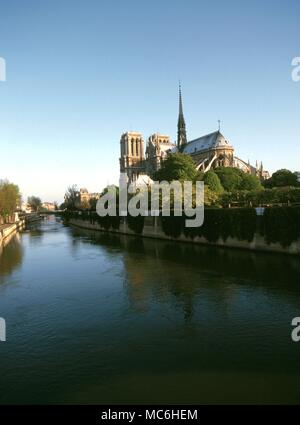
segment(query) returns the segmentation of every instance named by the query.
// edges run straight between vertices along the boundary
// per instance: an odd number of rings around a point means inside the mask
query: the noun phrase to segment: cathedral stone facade
[[[144,145],[144,141],[141,133],[135,132],[127,132],[122,134],[120,142],[120,172],[127,174],[129,182],[135,181],[139,175],[145,173],[145,166]]]
[[[168,153],[172,151],[176,146],[170,141],[170,137],[166,135],[162,135],[157,133],[152,135],[148,138],[146,150],[146,159],[145,168],[147,173],[151,176],[160,168],[163,160],[167,157]]]
[[[219,130],[190,141],[187,141],[185,122],[183,112],[181,88],[179,85],[179,112],[177,128],[177,143],[172,143],[169,136],[156,133],[150,136],[147,141],[146,149],[144,155],[144,142],[141,133],[129,132],[122,134],[120,144],[120,171],[127,174],[129,182],[136,182],[142,176],[146,176],[153,177],[154,173],[160,168],[163,161],[169,154],[179,152],[187,154],[191,156],[195,162],[197,170],[205,172],[220,166],[237,168],[246,173],[258,176],[262,180],[266,179],[270,177],[268,171],[264,170],[262,163],[252,166],[249,162],[246,162],[235,155],[234,148]]]

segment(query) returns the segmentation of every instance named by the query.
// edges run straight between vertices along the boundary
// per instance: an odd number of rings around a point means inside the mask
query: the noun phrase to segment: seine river
[[[39,224],[16,236],[4,247],[0,260],[0,316],[6,320],[7,342],[0,342],[0,403],[277,403],[300,403],[300,343],[291,341],[292,318],[300,315],[300,259],[292,257],[225,249],[219,249],[130,237],[118,237],[100,233],[96,234],[64,226],[58,217],[50,216]]]

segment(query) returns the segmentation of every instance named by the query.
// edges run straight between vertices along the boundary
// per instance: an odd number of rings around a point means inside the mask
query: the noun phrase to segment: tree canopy
[[[214,171],[218,176],[223,187],[226,191],[231,192],[238,190],[257,190],[262,189],[261,183],[258,177],[256,176],[244,173],[242,170],[236,168],[226,167],[217,167]]]
[[[293,173],[293,172],[287,169],[280,169],[273,173],[272,177],[267,180],[263,183],[266,188],[280,187],[289,186],[298,187],[300,186],[300,182],[299,182],[297,173]]]
[[[222,193],[224,190],[224,189],[218,176],[213,170],[210,170],[204,174],[203,179],[203,180],[206,186],[207,185],[210,190],[218,194]]]
[[[65,194],[64,201],[64,202],[61,207],[71,209],[69,210],[73,210],[77,208],[80,201],[79,191],[77,185],[73,185],[69,187],[68,188]]]
[[[18,186],[6,180],[0,180],[0,214],[4,219],[7,215],[11,215],[16,209],[21,199],[21,195]]]
[[[28,205],[29,204],[33,211],[38,211],[41,206],[42,203],[40,198],[36,196],[29,196],[27,200]]]
[[[242,183],[243,176],[242,178],[242,176],[243,172],[240,170],[235,168],[227,167],[219,167],[215,169],[215,172],[218,176],[221,182],[221,183],[225,190],[230,192],[239,189]]]
[[[196,179],[197,172],[195,164],[193,160],[189,155],[182,153],[173,153],[175,154],[170,154],[162,164],[161,168],[155,174],[154,179],[160,181],[166,180],[170,182],[174,180],[189,181]]]
[[[243,173],[242,176],[242,181],[239,189],[244,190],[259,190],[263,189],[263,187],[258,177],[254,175]]]

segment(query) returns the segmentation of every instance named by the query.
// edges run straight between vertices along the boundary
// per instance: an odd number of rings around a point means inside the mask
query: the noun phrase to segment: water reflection
[[[20,239],[20,235],[17,233],[15,233],[6,238],[1,246],[0,244],[0,285],[2,282],[2,278],[5,276],[11,274],[15,270],[21,266],[24,253],[22,244]]]
[[[7,319],[10,343],[1,345],[0,403],[152,403],[271,402],[300,402],[300,371],[296,366],[300,355],[300,345],[292,342],[290,336],[290,318],[300,315],[299,259],[286,256],[235,250],[229,250],[93,232],[62,226],[58,218],[50,217],[22,235],[21,245],[7,244],[15,261],[19,253],[25,251],[20,270],[16,267],[3,278],[7,285],[0,295],[0,316]],[[11,258],[7,253],[2,257],[1,270],[8,269]]]
[[[40,243],[44,236],[44,233],[42,229],[42,225],[41,222],[32,222],[34,223],[27,224],[24,233],[26,233],[28,238],[28,243],[31,245],[37,245]]]
[[[84,243],[94,243],[105,247],[114,256],[117,249],[122,252],[124,267],[124,287],[132,306],[139,311],[146,311],[151,307],[153,299],[157,302],[163,303],[173,301],[181,308],[185,321],[190,322],[193,316],[195,300],[205,293],[205,297],[214,299],[214,291],[218,291],[218,306],[226,309],[230,304],[235,302],[243,286],[251,286],[251,290],[256,287],[266,291],[275,290],[281,292],[284,297],[294,293],[300,294],[300,260],[296,257],[279,255],[267,253],[254,253],[240,250],[215,248],[207,246],[160,241],[143,238],[108,234],[73,228],[72,232],[76,239]]]

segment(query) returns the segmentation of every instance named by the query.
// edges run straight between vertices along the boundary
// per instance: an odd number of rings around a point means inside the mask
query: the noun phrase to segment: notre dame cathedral
[[[243,172],[258,176],[262,180],[269,178],[269,173],[263,169],[262,163],[252,166],[249,162],[245,162],[234,154],[234,148],[219,130],[187,142],[185,121],[183,112],[181,88],[179,85],[179,112],[177,130],[177,143],[172,142],[169,136],[156,133],[150,136],[144,150],[144,141],[141,133],[137,132],[127,132],[122,134],[120,142],[120,172],[128,174],[128,182],[142,182],[149,183],[155,172],[161,167],[162,161],[171,153],[180,152],[185,153],[191,156],[195,162],[197,169],[205,172],[220,166],[240,168]]]

